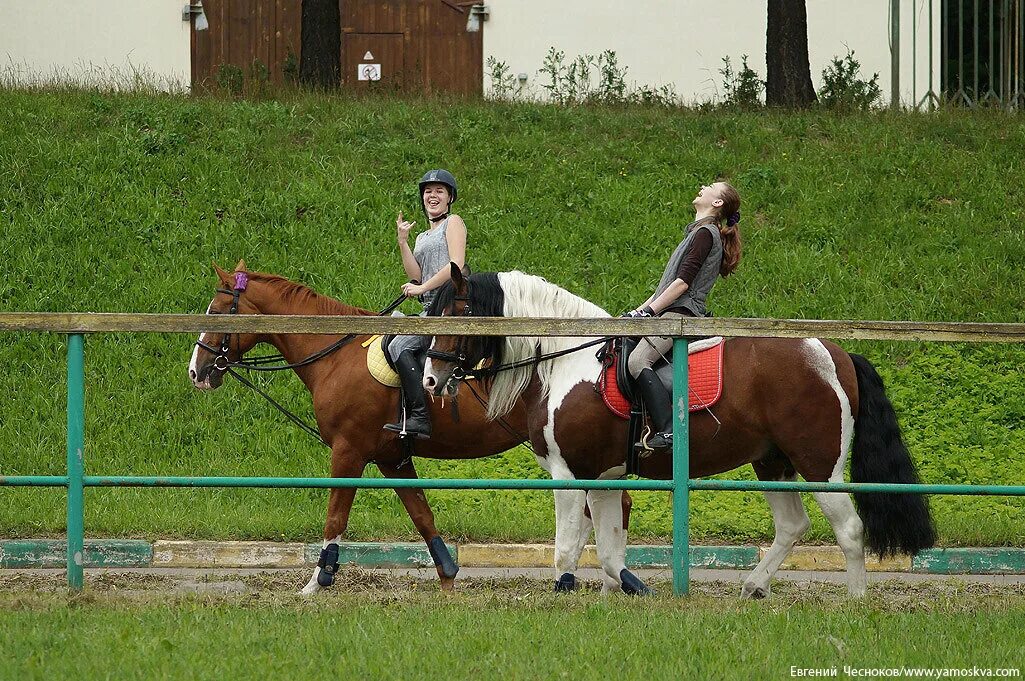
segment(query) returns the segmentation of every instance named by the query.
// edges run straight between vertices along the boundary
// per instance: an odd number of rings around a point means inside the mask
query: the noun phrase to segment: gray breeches
[[[426,336],[422,336],[400,335],[393,338],[387,348],[388,357],[394,362],[404,351],[412,351],[418,353],[423,350],[428,349],[431,338]]]
[[[387,354],[390,360],[394,363],[401,354],[406,351],[420,352],[429,348],[431,337],[415,335],[400,335],[394,337],[386,349]],[[425,308],[418,316],[422,317],[427,316],[427,311]]]
[[[674,339],[670,337],[644,337],[638,343],[636,347],[630,354],[628,365],[629,374],[635,379],[643,369],[652,367],[660,361],[663,356],[667,357],[671,355]],[[666,318],[681,318],[686,315],[674,312],[667,312],[660,316]]]

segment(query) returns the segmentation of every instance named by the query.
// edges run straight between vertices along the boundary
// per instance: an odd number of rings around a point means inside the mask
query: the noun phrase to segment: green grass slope
[[[539,105],[301,96],[258,102],[154,95],[2,91],[0,95],[0,311],[203,312],[214,291],[211,258],[228,267],[242,257],[254,269],[282,274],[356,306],[378,309],[395,296],[404,277],[393,237],[395,212],[418,213],[415,181],[428,167],[448,166],[461,181],[457,209],[469,226],[469,261],[476,271],[519,269],[545,277],[617,313],[645,299],[692,214],[689,203],[699,184],[723,175],[743,195],[745,257],[736,275],[718,284],[710,304],[719,316],[1022,322],[1025,129],[1018,118],[997,113],[831,115],[822,113],[732,113],[640,108],[559,108]],[[122,334],[87,339],[86,466],[91,474],[327,475],[328,455],[236,383],[208,395],[195,392],[185,374],[193,338],[185,335]],[[891,343],[847,343],[880,367],[925,482],[1025,482],[1025,393],[1021,347]],[[322,491],[90,490],[86,497],[86,529],[96,535],[310,539],[320,535],[327,495]],[[6,333],[0,337],[0,474],[58,474],[64,469],[64,345],[57,335]],[[429,493],[442,532],[453,538],[540,540],[554,535],[549,493],[438,491]],[[932,500],[943,543],[1000,544],[1025,542],[1025,504],[1016,499],[939,497]],[[772,537],[771,516],[758,493],[699,493],[691,506],[694,540],[751,541]],[[0,489],[0,536],[56,534],[63,528],[63,495],[57,490]],[[416,533],[391,491],[360,491],[349,528],[353,539],[413,538]],[[537,477],[542,474],[527,451],[467,463],[419,462],[423,476]],[[635,538],[665,538],[671,529],[668,496],[639,493],[631,530]],[[264,380],[274,395],[296,410],[309,410],[308,396],[293,375]],[[832,541],[827,524],[816,510],[811,538]]]

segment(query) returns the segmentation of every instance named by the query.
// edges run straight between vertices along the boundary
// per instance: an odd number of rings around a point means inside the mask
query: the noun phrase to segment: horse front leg
[[[586,492],[582,490],[554,490],[556,530],[555,539],[555,592],[565,592],[572,591],[577,587],[575,575],[582,552],[591,533],[592,523],[586,512]]]
[[[338,567],[339,544],[347,526],[349,516],[356,492],[356,488],[332,488],[330,492],[327,515],[323,535],[324,539],[320,559],[309,581],[302,589],[302,594],[309,595],[333,584]],[[343,444],[337,444],[332,447],[332,457],[331,476],[335,478],[348,477],[361,477],[366,464],[364,460],[353,455],[351,449]]]
[[[454,581],[458,571],[458,566],[451,556],[445,543],[435,525],[433,513],[429,506],[423,488],[396,488],[395,490],[411,519],[427,545],[436,568],[443,591],[454,591]],[[385,477],[395,479],[414,479],[418,478],[412,459],[399,464],[376,464]]]
[[[653,593],[635,574],[626,568],[625,559],[627,539],[626,526],[628,522],[628,512],[631,502],[623,501],[622,490],[590,490],[587,494],[587,500],[594,523],[598,556],[605,574],[605,590],[609,590],[613,580],[628,595],[648,595]]]

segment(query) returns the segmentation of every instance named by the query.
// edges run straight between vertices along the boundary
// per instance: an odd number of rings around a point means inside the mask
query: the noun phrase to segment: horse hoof
[[[440,581],[441,591],[448,593],[455,593],[455,578],[442,578]]]
[[[313,579],[306,585],[305,585],[301,591],[301,595],[306,596],[311,596],[321,589],[317,580]]]
[[[751,585],[745,584],[742,589],[741,597],[758,600],[766,598],[770,593],[770,589],[768,586],[764,587],[758,587]]]
[[[555,583],[554,592],[559,593],[575,591],[576,587],[575,575],[571,573],[564,573]]]
[[[627,594],[633,596],[647,596],[652,595],[655,593],[649,588],[635,575],[625,568],[620,573],[620,578],[622,591]]]

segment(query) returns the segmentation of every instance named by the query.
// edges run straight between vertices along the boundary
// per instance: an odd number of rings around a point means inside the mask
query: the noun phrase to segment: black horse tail
[[[863,356],[850,353],[856,372],[859,395],[859,406],[856,420],[851,461],[851,478],[853,482],[900,483],[919,484],[919,478],[904,442],[892,404],[886,394],[882,379],[871,363]],[[897,493],[855,493],[853,497],[864,525],[869,550],[882,557],[899,554],[916,555],[920,550],[933,547],[936,537],[926,498],[919,494]]]

